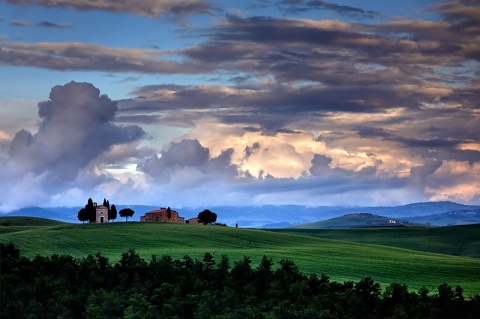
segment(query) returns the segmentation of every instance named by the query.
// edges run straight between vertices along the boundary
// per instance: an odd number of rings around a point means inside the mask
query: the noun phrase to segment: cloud
[[[237,166],[231,163],[233,149],[229,149],[223,150],[219,156],[211,158],[209,149],[202,146],[198,140],[189,140],[185,139],[179,142],[173,142],[167,150],[163,150],[160,157],[155,155],[149,158],[142,164],[138,165],[139,170],[149,175],[169,181],[170,179],[175,177],[179,170],[186,170],[198,171],[195,175],[210,174],[226,174],[232,176],[238,175]]]
[[[17,20],[12,20],[10,23],[10,25],[20,27],[29,27],[32,25],[29,22]]]
[[[368,205],[393,203],[404,203],[406,197],[424,200],[421,192],[412,188],[407,179],[389,176],[376,175],[377,171],[376,167],[366,166],[356,172],[340,168],[330,156],[312,152],[322,150],[323,142],[316,142],[310,137],[311,145],[307,145],[307,136],[288,135],[260,136],[250,132],[240,137],[234,127],[222,127],[208,126],[204,124],[197,127],[203,134],[196,130],[189,133],[190,136],[198,136],[202,143],[195,139],[184,139],[172,143],[157,156],[151,157],[137,168],[146,174],[151,189],[146,192],[169,199],[170,203],[193,207],[205,205],[285,204],[324,205],[334,205],[340,203],[347,205]],[[225,150],[226,144],[233,147]],[[310,174],[304,171],[310,168]],[[207,131],[204,127],[212,127]],[[323,152],[330,151],[323,148]]]
[[[433,6],[434,11],[436,11],[440,13],[450,20],[459,21],[467,25],[469,25],[474,22],[480,22],[480,6],[477,0],[455,0],[453,1],[449,1],[439,4]]]
[[[332,160],[331,158],[324,155],[319,154],[315,154],[313,159],[311,160],[312,165],[309,170],[310,174],[314,176],[319,176],[329,174],[329,173],[331,169],[329,165],[331,164]]]
[[[430,194],[433,200],[459,200],[467,202],[472,201],[477,201],[480,197],[480,187],[478,182],[480,179],[480,162],[472,163],[464,161],[443,161],[434,171],[427,175],[423,182],[426,193]]]
[[[248,144],[245,148],[245,156],[247,159],[253,154],[259,151],[260,149],[260,144],[259,142],[255,142],[251,145],[253,146],[248,146]]]
[[[113,152],[116,148],[139,140],[144,135],[144,131],[138,126],[117,126],[113,121],[117,108],[116,102],[101,94],[99,90],[89,83],[78,83],[73,81],[64,85],[59,85],[52,88],[49,99],[38,104],[40,121],[37,132],[33,133],[23,130],[18,131],[9,144],[8,153],[2,164],[5,168],[2,174],[2,178],[8,178],[9,183],[1,184],[6,188],[0,201],[0,207],[19,199],[21,194],[32,193],[28,190],[32,187],[39,190],[39,196],[45,196],[51,192],[64,191],[72,187],[92,189],[112,178],[103,173],[96,172],[99,159],[104,161],[107,154]],[[110,156],[110,163],[120,163],[127,158],[132,157],[134,153],[130,152],[114,157]]]
[[[406,101],[409,97],[405,93],[401,94],[387,87],[365,87],[361,86],[343,87],[334,87],[311,85],[296,87],[281,85],[261,87],[240,88],[220,86],[206,86],[157,85],[141,87],[132,93],[139,96],[135,99],[122,101],[122,108],[127,108],[132,112],[136,107],[143,109],[148,105],[151,111],[159,111],[183,109],[220,109],[216,114],[226,122],[233,123],[261,123],[268,129],[280,129],[285,124],[295,120],[300,116],[313,112],[341,111],[346,112],[374,112],[388,107],[387,102],[393,107]],[[258,112],[266,116],[246,118],[251,110]],[[409,103],[413,108],[416,102],[413,98]],[[287,114],[291,116],[275,116],[275,114]],[[222,109],[230,110],[222,113]],[[296,133],[291,130],[287,132]]]
[[[343,5],[339,5],[324,1],[314,0],[309,1],[295,0],[279,0],[276,5],[284,12],[290,14],[297,14],[313,10],[329,10],[342,15],[357,18],[372,18],[379,15],[377,12],[370,10],[364,10],[360,8]]]
[[[164,74],[175,74],[188,73],[195,74],[205,70],[199,65],[196,66],[188,63],[171,61],[161,58],[166,54],[161,51],[157,50],[127,49],[129,48],[111,48],[99,45],[79,43],[34,43],[0,42],[0,62],[5,65],[20,66],[30,66],[55,70],[82,71],[129,72]]]
[[[64,7],[83,11],[100,10],[108,11],[118,13],[130,13],[152,17],[158,17],[167,14],[171,14],[177,16],[182,16],[194,14],[203,14],[208,13],[211,8],[210,4],[206,1],[202,0],[184,0],[180,1],[174,0],[136,0],[118,1],[102,0],[98,1],[84,0],[57,0],[53,1],[49,0],[2,0],[5,2],[22,5],[39,5],[47,7]]]
[[[63,23],[55,23],[47,21],[43,21],[41,22],[36,24],[36,26],[50,28],[56,28],[65,29],[73,27],[69,24]]]
[[[115,102],[101,96],[98,90],[86,84],[65,85],[53,90],[50,100],[39,104],[40,124],[37,131],[16,129],[0,140],[0,161],[10,170],[2,175],[8,182],[0,191],[5,194],[16,188],[15,197],[30,183],[45,189],[36,198],[51,194],[82,194],[84,190],[101,191],[123,198],[136,198],[141,203],[166,198],[180,205],[244,203],[373,204],[387,204],[418,200],[446,199],[478,202],[478,171],[480,135],[478,104],[480,86],[477,5],[476,1],[448,1],[429,7],[439,18],[431,21],[390,18],[386,21],[352,22],[284,17],[228,15],[201,29],[182,29],[182,35],[196,39],[188,46],[169,51],[110,47],[83,43],[27,43],[3,41],[0,45],[0,64],[8,66],[27,66],[52,70],[123,73],[113,85],[135,81],[136,87],[130,91],[131,98]],[[83,10],[98,9],[162,17],[164,11],[151,9],[157,4],[169,12],[164,2],[124,2],[102,7],[106,2],[64,1],[55,4]],[[276,1],[289,14],[322,10],[361,19],[370,17],[368,10],[321,1]],[[147,76],[142,75],[181,75],[181,79]],[[48,6],[47,2],[22,1],[17,3],[34,3]],[[162,142],[173,137],[165,148]],[[274,3],[262,1],[262,6]]]

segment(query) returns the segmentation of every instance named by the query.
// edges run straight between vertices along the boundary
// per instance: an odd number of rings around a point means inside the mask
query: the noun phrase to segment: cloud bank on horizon
[[[177,207],[200,207],[220,205],[296,204],[305,205],[393,205],[421,201],[449,200],[480,205],[480,3],[475,0],[425,1],[420,4],[414,0],[385,2],[275,0],[231,2],[218,0],[151,1],[0,0],[0,213],[24,206],[81,206],[88,197],[120,204],[147,204]]]

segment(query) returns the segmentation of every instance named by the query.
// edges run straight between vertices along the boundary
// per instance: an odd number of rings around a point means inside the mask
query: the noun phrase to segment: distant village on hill
[[[115,204],[110,205],[108,199],[104,199],[102,205],[99,205],[90,198],[89,198],[85,207],[80,209],[78,213],[78,218],[80,222],[97,223],[107,223],[116,219],[118,214],[122,217],[125,217],[128,222],[128,217],[132,217],[135,212],[130,208],[121,209],[118,213]],[[217,219],[217,214],[206,209],[199,213],[197,217],[193,217],[186,219],[180,215],[177,211],[173,210],[169,207],[160,207],[162,208],[147,212],[142,216],[140,218],[140,222],[172,223],[189,224],[212,224],[221,225],[217,223],[215,223]],[[221,224],[222,226],[226,226],[225,224]]]

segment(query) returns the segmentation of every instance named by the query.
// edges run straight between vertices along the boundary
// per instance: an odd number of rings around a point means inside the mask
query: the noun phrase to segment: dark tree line
[[[187,256],[179,260],[166,256],[159,258],[154,256],[147,262],[132,249],[124,253],[119,262],[113,264],[100,254],[79,258],[55,255],[49,257],[39,256],[32,259],[22,258],[19,251],[11,244],[1,246],[1,318],[193,318],[199,319],[260,318],[452,318],[476,318],[480,312],[480,297],[464,298],[461,287],[453,288],[443,283],[434,291],[423,288],[416,292],[410,291],[406,285],[398,283],[391,284],[382,291],[379,284],[367,277],[359,281],[334,282],[326,275],[303,275],[292,260],[282,259],[276,267],[272,260],[265,256],[256,268],[246,256],[232,264],[224,254],[218,261],[208,252],[201,261]]]

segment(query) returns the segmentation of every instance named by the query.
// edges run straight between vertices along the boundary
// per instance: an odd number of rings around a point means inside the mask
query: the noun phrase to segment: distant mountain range
[[[179,212],[181,216],[186,218],[195,217],[204,209],[208,208],[218,215],[218,222],[225,223],[230,226],[237,224],[241,227],[264,228],[283,228],[318,222],[350,214],[368,214],[380,216],[394,220],[403,220],[414,223],[428,224],[436,226],[441,226],[471,223],[480,223],[478,213],[480,206],[462,204],[446,201],[432,202],[416,203],[400,206],[366,207],[356,207],[328,206],[310,207],[299,205],[278,205],[250,206],[237,207],[233,206],[223,206],[192,208],[172,208]],[[32,207],[24,208],[2,215],[6,216],[25,216],[40,217],[69,222],[78,222],[77,214],[81,207]],[[135,211],[133,218],[129,218],[129,221],[140,221],[140,216],[147,212],[158,208],[161,206],[141,205],[116,205],[117,210],[128,207]],[[438,216],[446,213],[450,215]],[[123,221],[120,217],[116,221]]]
[[[463,210],[457,210],[439,214],[435,214],[424,216],[405,217],[401,219],[382,216],[366,213],[359,213],[347,214],[342,216],[321,221],[294,226],[293,228],[306,229],[320,229],[343,228],[385,227],[397,227],[420,226],[448,226],[474,224],[480,224],[480,209],[465,209]]]
[[[446,213],[439,214],[435,214],[424,216],[410,217],[407,219],[411,222],[433,226],[451,226],[456,225],[475,224],[480,223],[480,209],[464,209],[462,210],[458,210],[450,211]]]

